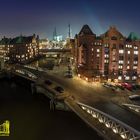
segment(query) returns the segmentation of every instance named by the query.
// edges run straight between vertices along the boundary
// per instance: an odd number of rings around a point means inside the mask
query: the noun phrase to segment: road
[[[40,78],[43,80],[49,79],[55,82],[59,85],[64,88],[64,90],[68,92],[75,97],[75,99],[83,103],[98,109],[108,114],[125,123],[135,129],[139,131],[140,131],[140,117],[134,113],[124,109],[124,108],[115,104],[110,100],[111,98],[111,97],[115,96],[116,93],[110,89],[105,88],[100,85],[91,85],[86,82],[82,82],[78,79],[68,79],[57,75],[49,74],[45,72],[38,72],[34,70],[30,70],[33,72],[40,75]]]

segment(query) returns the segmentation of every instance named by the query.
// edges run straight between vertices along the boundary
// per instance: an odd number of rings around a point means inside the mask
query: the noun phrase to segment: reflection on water
[[[15,82],[4,79],[0,81],[0,123],[4,121],[5,120],[10,120],[11,125],[10,129],[10,133],[9,140],[57,140],[55,139],[62,140],[101,140],[101,138],[78,117],[73,113],[71,112],[56,111],[54,112],[49,110],[49,100],[45,97],[43,95],[39,95],[33,96],[28,89],[16,84]],[[2,139],[8,139],[4,137],[3,137]]]

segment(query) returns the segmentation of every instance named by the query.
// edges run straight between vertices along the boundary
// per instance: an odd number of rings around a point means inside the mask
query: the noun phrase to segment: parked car
[[[132,90],[132,85],[128,83],[122,83],[121,86],[129,90]]]
[[[54,88],[57,92],[62,93],[64,92],[64,89],[62,88],[63,87],[57,86]]]
[[[128,99],[133,100],[140,100],[140,95],[132,95],[128,97],[130,98]]]
[[[45,80],[45,84],[48,85],[52,85],[52,82],[49,80]]]

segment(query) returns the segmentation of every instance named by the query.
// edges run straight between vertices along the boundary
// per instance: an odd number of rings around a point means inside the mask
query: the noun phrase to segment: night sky
[[[128,36],[129,33],[133,31],[140,35],[140,0],[0,0],[0,37],[4,36],[11,37],[16,36],[21,34],[26,35],[30,35],[34,33],[39,34],[41,38],[48,38],[52,39],[52,36],[55,26],[57,30],[57,33],[66,37],[68,33],[68,24],[70,23],[72,28],[72,32],[73,36],[80,31],[83,24],[88,24],[92,28],[93,32],[98,35],[105,32],[109,27],[111,25],[115,25],[124,35]]]

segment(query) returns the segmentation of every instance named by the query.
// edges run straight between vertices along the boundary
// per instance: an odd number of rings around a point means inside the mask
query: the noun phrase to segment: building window
[[[131,77],[127,76],[126,75],[125,80],[129,80],[130,78]]]
[[[130,54],[130,51],[127,51],[128,54]]]
[[[109,60],[104,59],[106,60],[103,62],[108,63],[109,63]]]
[[[119,64],[123,64],[124,61],[123,60],[119,60]]]
[[[138,61],[134,61],[134,64],[138,64]]]
[[[117,52],[113,51],[113,55],[116,55],[116,53]]]
[[[113,57],[113,61],[116,61],[116,59],[117,58]]]
[[[97,52],[100,52],[100,49],[97,49]]]
[[[121,43],[119,46],[119,49],[124,49],[124,47]]]
[[[97,57],[100,57],[99,53],[98,55],[97,53]]]
[[[122,80],[122,76],[118,76],[118,80]]]
[[[124,53],[124,50],[119,50],[119,53],[122,54]]]
[[[130,69],[130,66],[127,66],[127,69]]]
[[[124,57],[123,56],[119,56],[119,60],[123,60]]]
[[[138,51],[134,51],[134,54],[137,55],[138,55]]]
[[[137,50],[139,48],[136,46],[134,46],[134,49]]]
[[[117,37],[116,36],[112,36],[111,39],[112,40],[117,40]]]
[[[116,49],[116,44],[113,44],[113,45],[112,49]]]
[[[138,77],[134,76],[133,75],[132,80],[136,80],[137,78]]]
[[[92,52],[94,50],[92,47]]]
[[[107,54],[103,55],[106,57],[104,58],[109,58],[109,55]]]
[[[137,66],[133,66],[133,69],[137,69]]]
[[[121,65],[120,64],[118,68],[121,69],[124,67]]]

